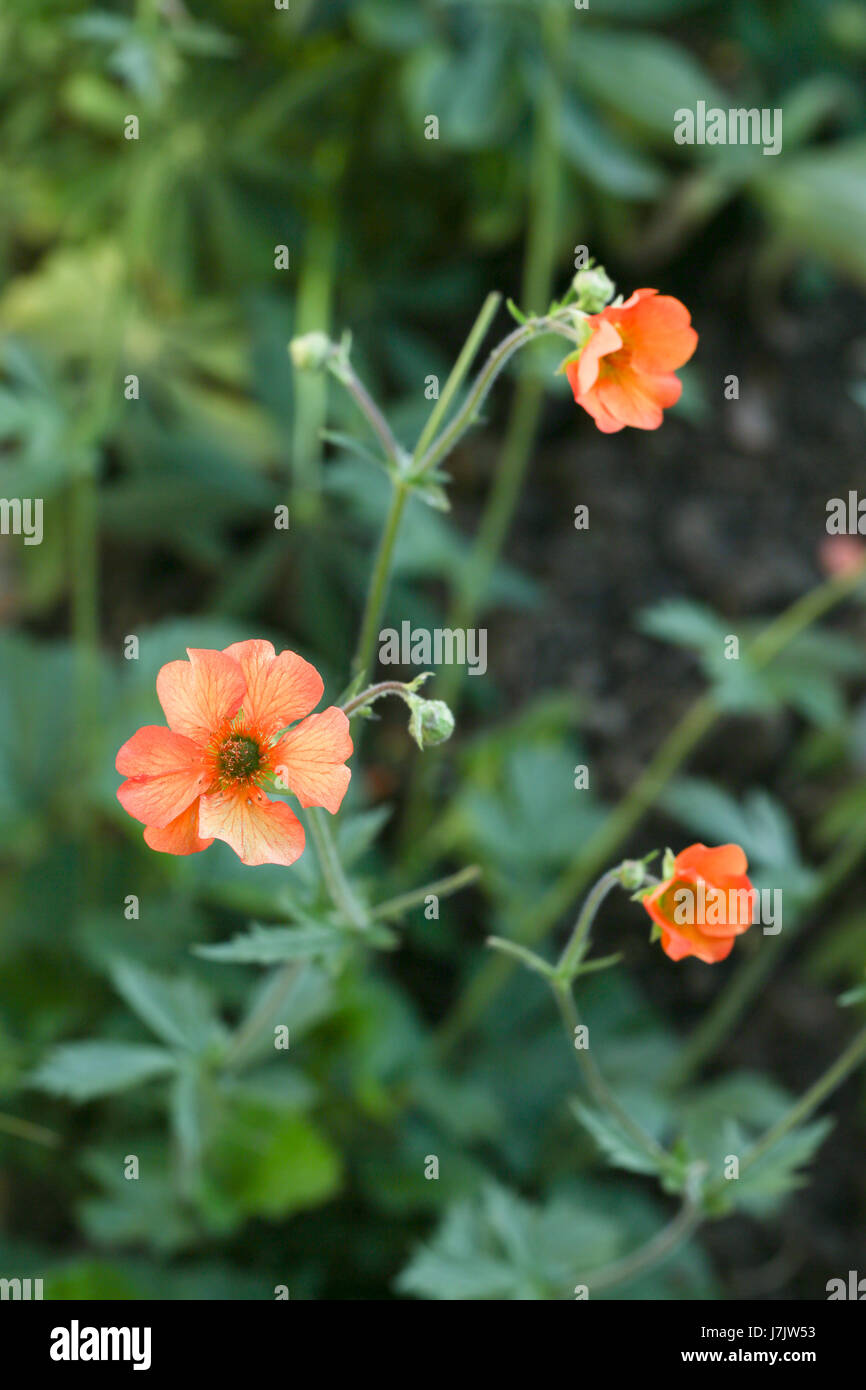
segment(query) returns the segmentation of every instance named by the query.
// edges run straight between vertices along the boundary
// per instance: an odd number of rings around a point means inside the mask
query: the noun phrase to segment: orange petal
[[[159,828],[166,827],[196,799],[209,783],[210,775],[203,763],[200,747],[189,739],[162,726],[145,726],[137,731],[119,750],[116,760],[117,770],[129,777],[117,790],[118,799],[128,813],[148,825]]]
[[[343,764],[353,751],[348,718],[341,709],[333,706],[318,714],[311,715],[289,733],[271,750],[270,764],[304,807],[321,806],[334,813],[338,810],[349,784],[351,773]]]
[[[597,427],[601,432],[608,433],[620,432],[625,427],[624,423],[614,418],[601,403],[598,397],[597,387],[585,395],[577,397],[578,404],[587,411],[594,420]]]
[[[708,964],[715,963],[724,959],[730,954],[734,943],[734,937],[712,940],[704,937],[695,928],[684,928],[692,934],[687,936],[667,928],[662,928],[661,946],[669,958],[676,961],[693,956]]]
[[[622,346],[622,338],[612,323],[605,316],[599,316],[593,320],[595,331],[583,349],[577,363],[573,364],[574,376],[570,367],[565,371],[571,384],[576,398],[585,394],[592,389],[599,375],[599,363],[601,358],[619,350]]]
[[[146,825],[143,838],[149,847],[157,851],[179,855],[186,855],[203,851],[213,843],[213,838],[201,839],[198,832],[199,820],[199,801],[195,800],[184,812],[162,829]]]
[[[245,721],[254,726],[267,740],[290,724],[310,713],[320,701],[324,690],[323,681],[316,668],[292,651],[283,651],[277,657],[272,643],[262,640],[251,640],[230,645],[224,653],[238,662],[245,677],[247,689],[243,701]]]
[[[243,702],[246,686],[243,673],[237,662],[222,652],[209,649],[187,649],[189,661],[175,661],[163,666],[157,677],[157,693],[171,729],[205,745],[213,733],[237,712]]]
[[[748,865],[747,857],[741,847],[735,844],[728,844],[710,849],[702,843],[697,843],[680,852],[675,858],[676,872],[690,872],[701,877],[713,884],[723,884],[725,880],[746,875]]]
[[[600,377],[595,394],[606,413],[623,424],[634,428],[655,429],[661,425],[663,418],[662,405],[657,396],[655,385],[659,379],[626,369]],[[669,397],[671,393],[669,389],[665,394]]]
[[[634,368],[649,373],[667,373],[676,370],[691,358],[697,346],[698,336],[691,324],[691,316],[685,305],[671,296],[654,296],[640,302],[631,312],[627,335]]]
[[[636,430],[657,430],[663,419],[662,410],[678,401],[683,387],[673,373],[655,376],[627,367],[619,371],[608,371],[602,374],[595,389],[595,395],[609,415]]]
[[[199,834],[216,837],[228,843],[246,865],[277,864],[289,866],[299,858],[304,849],[305,837],[303,827],[288,806],[280,802],[272,802],[258,788],[235,788],[201,797],[199,816]]]

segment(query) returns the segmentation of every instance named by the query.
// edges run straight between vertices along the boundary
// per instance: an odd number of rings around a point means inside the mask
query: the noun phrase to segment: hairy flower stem
[[[421,458],[407,465],[396,442],[391,438],[396,453],[392,460],[400,471],[395,473],[391,503],[380,542],[362,620],[361,633],[353,666],[355,672],[370,670],[373,660],[375,644],[385,603],[395,547],[403,514],[413,483],[419,481],[450,453],[459,439],[474,422],[478,411],[497,377],[511,357],[535,337],[550,331],[573,340],[573,335],[565,320],[554,316],[529,320],[504,338],[492,352],[457,414]],[[384,419],[355,376],[341,369],[337,376],[356,398],[382,440]],[[476,333],[473,328],[467,347]]]
[[[487,297],[449,375],[441,394],[432,411],[418,440],[413,457],[415,463],[423,457],[435,438],[437,429],[445,417],[451,402],[469,371],[501,300],[499,292],[492,292]]]
[[[364,931],[369,927],[369,916],[356,897],[344,873],[325,813],[320,807],[310,807],[306,813],[306,821],[315,846],[324,883],[334,905],[345,917],[348,923],[357,930]]]
[[[394,694],[405,698],[409,688],[405,682],[394,680],[390,680],[377,683],[365,689],[342,706],[344,713],[350,718],[361,710],[388,694]]]
[[[361,626],[361,630],[353,667],[354,673],[367,672],[372,668],[376,640],[382,618],[389,582],[394,550],[409,491],[405,482],[399,481],[394,483],[390,507],[380,542],[368,591]]]
[[[389,899],[372,909],[371,917],[375,919],[388,919],[401,916],[406,910],[424,901],[429,896],[443,897],[454,893],[476,881],[480,875],[480,868],[476,865],[471,865],[447,877]]]
[[[616,868],[603,875],[590,891],[579,914],[573,931],[561,955],[555,971],[566,983],[573,979],[588,946],[588,934],[600,905],[614,887],[623,885],[620,870]]]
[[[461,408],[439,437],[419,460],[416,466],[417,475],[422,476],[447,457],[468,429],[476,422],[481,407],[494,383],[511,358],[533,339],[548,331],[557,331],[552,325],[553,320],[543,317],[529,319],[506,336],[491,353],[468,394]]]
[[[255,1054],[261,1039],[272,1027],[302,968],[299,962],[291,961],[273,971],[266,987],[252,1011],[240,1024],[231,1039],[222,1061],[223,1070],[229,1073],[242,1069]]]
[[[581,1025],[578,1010],[573,997],[571,986],[559,979],[553,979],[550,984],[579,1068],[588,1090],[598,1106],[609,1115],[619,1129],[626,1133],[660,1171],[670,1164],[671,1158],[660,1145],[625,1110],[608,1086],[589,1049],[576,1046],[576,1035]]]
[[[579,976],[582,959],[588,947],[589,933],[601,904],[614,888],[625,886],[624,874],[627,868],[636,869],[638,882],[642,866],[622,864],[603,874],[590,891],[579,913],[573,930],[548,980],[586,1086],[596,1102],[638,1146],[660,1170],[670,1163],[670,1158],[657,1142],[626,1112],[609,1088],[588,1048],[579,1047],[577,1035],[580,1028],[580,1020],[573,994],[574,976]]]
[[[521,296],[526,309],[536,312],[551,299],[556,262],[560,217],[561,145],[558,134],[562,96],[561,58],[567,22],[564,7],[545,6],[539,19],[545,60],[534,113],[531,167],[532,177],[527,213],[528,225]],[[466,568],[455,589],[446,625],[450,630],[472,628],[510,529],[531,458],[546,388],[537,375],[524,374],[518,379],[500,456]],[[415,764],[403,817],[402,842],[409,850],[418,841],[425,807],[430,804],[440,763],[434,755]],[[448,704],[456,706],[462,673],[457,666],[443,670],[439,696]]]
[[[629,1255],[580,1277],[576,1282],[585,1285],[592,1296],[608,1288],[628,1282],[659,1266],[691,1237],[702,1224],[703,1216],[697,1191],[698,1185],[696,1181],[687,1186],[681,1207],[672,1220],[645,1244]]]
[[[346,354],[341,348],[334,346],[329,356],[328,367],[352,397],[379,441],[386,459],[395,471],[403,472],[406,466],[407,456],[394,435],[383,413],[359,378]]]

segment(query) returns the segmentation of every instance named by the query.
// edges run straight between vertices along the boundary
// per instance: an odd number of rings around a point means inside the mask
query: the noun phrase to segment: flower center
[[[233,734],[222,744],[218,754],[218,765],[223,776],[230,781],[248,781],[260,768],[262,759],[259,746],[255,739],[245,735]]]

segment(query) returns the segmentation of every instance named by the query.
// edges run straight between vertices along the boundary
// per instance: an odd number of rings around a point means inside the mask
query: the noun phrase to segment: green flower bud
[[[419,697],[410,695],[407,700],[411,712],[409,726],[410,734],[421,749],[435,746],[448,740],[453,732],[455,725],[454,716],[446,703],[438,700],[426,700]]]
[[[577,296],[577,307],[590,314],[600,313],[613,295],[615,287],[602,266],[591,265],[577,272],[572,281],[573,288]]]
[[[294,339],[290,342],[288,350],[294,366],[300,370],[319,371],[324,369],[333,351],[333,345],[326,334],[319,332],[312,332]]]
[[[623,887],[628,891],[636,892],[643,887],[645,876],[645,865],[643,861],[624,861],[620,867],[620,877]]]

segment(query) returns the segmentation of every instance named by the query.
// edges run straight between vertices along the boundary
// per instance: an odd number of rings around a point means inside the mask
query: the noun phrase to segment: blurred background
[[[742,843],[759,884],[784,888],[785,927],[777,939],[750,932],[723,966],[666,960],[638,906],[611,899],[599,920],[599,949],[624,951],[624,965],[580,987],[602,1070],[633,1113],[695,1154],[723,1153],[773,1122],[846,1044],[863,1006],[838,1007],[866,966],[866,617],[857,601],[832,607],[765,668],[718,660],[723,635],[747,638],[825,579],[827,501],[861,485],[866,384],[866,7],[850,0],[593,0],[586,12],[559,0],[294,0],[287,11],[245,0],[6,0],[0,18],[0,492],[45,500],[42,544],[0,536],[0,1273],[44,1278],[46,1298],[269,1298],[278,1284],[298,1298],[562,1298],[583,1271],[628,1253],[670,1218],[673,1203],[574,1121],[572,1058],[540,979],[489,970],[488,933],[562,943],[578,892],[622,856],[696,841]],[[312,850],[292,869],[245,869],[222,843],[186,861],[150,853],[116,801],[115,750],[142,723],[161,722],[154,675],[185,649],[264,635],[316,662],[333,703],[345,686],[387,493],[386,477],[321,430],[365,436],[338,384],[292,371],[285,344],[297,332],[352,330],[354,364],[409,446],[430,412],[424,381],[445,376],[487,293],[496,288],[533,312],[567,289],[579,244],[603,262],[623,293],[650,284],[688,304],[701,339],[678,405],[658,432],[601,436],[553,373],[562,345],[523,354],[449,462],[451,511],[412,500],[399,546],[386,623],[444,627],[457,611],[489,631],[488,675],[463,682],[451,667],[427,687],[456,707],[458,734],[421,762],[399,705],[366,729],[337,836],[360,893],[375,904],[475,862],[482,879],[427,920],[419,906],[393,916],[375,951],[337,946],[291,964],[248,943],[249,926],[314,921],[323,899]],[[857,1074],[781,1159],[657,1273],[609,1291],[624,1298],[815,1298],[864,1259],[866,1082]],[[673,111],[697,105],[783,109],[783,151],[673,143]],[[702,696],[713,717],[636,795],[635,781]],[[251,1024],[276,1012],[291,1026],[290,1060],[275,1064]],[[290,532],[274,532],[276,505],[290,506]],[[574,530],[577,505],[590,507],[590,529]]]

